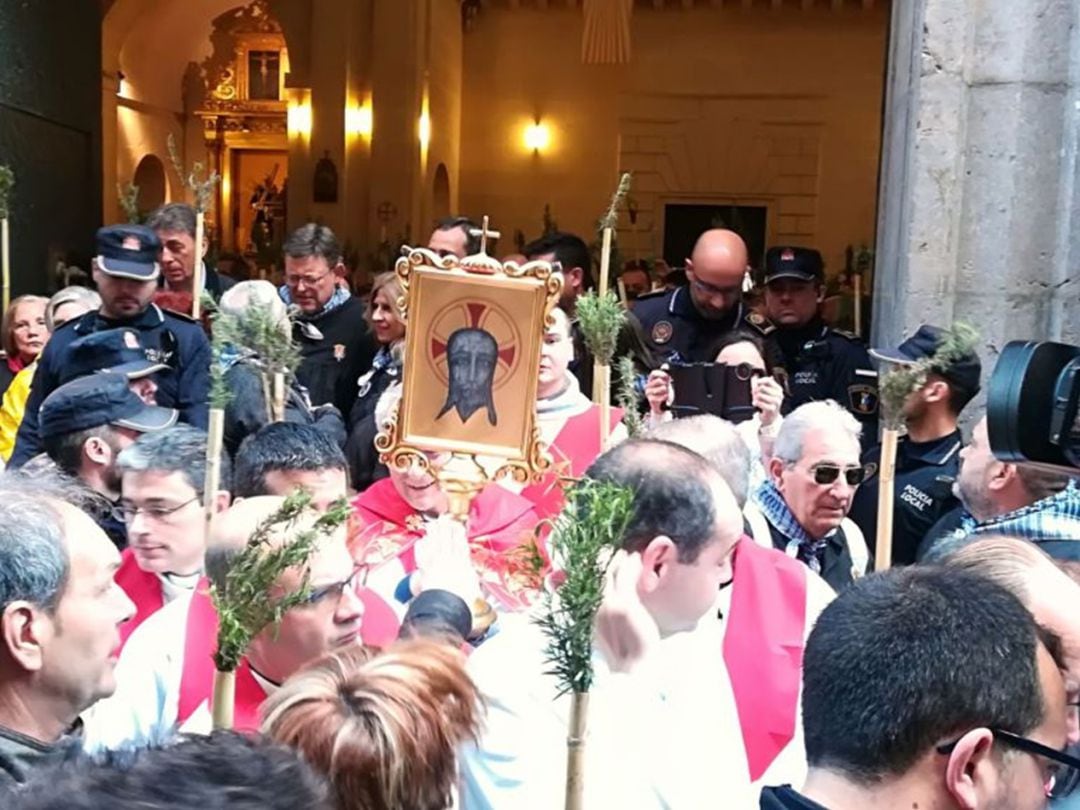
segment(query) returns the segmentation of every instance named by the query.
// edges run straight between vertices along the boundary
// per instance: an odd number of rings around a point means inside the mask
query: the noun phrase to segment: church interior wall
[[[819,246],[832,270],[842,267],[846,245],[873,244],[888,11],[887,3],[869,9],[752,9],[635,10],[632,26],[632,61],[623,67],[581,64],[581,10],[484,9],[465,39],[461,208],[473,214],[490,213],[506,234],[521,230],[527,239],[539,234],[545,203],[561,229],[590,234],[623,169],[635,172],[634,201],[640,212],[634,233],[624,218],[623,246],[646,257],[658,255],[663,245],[663,203],[681,201],[769,205],[768,240]],[[550,149],[531,155],[521,140],[525,125],[537,118],[550,127]]]

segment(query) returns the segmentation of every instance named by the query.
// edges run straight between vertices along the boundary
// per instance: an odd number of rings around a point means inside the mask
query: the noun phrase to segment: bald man
[[[113,747],[138,741],[159,740],[177,731],[208,733],[211,727],[209,705],[214,679],[213,653],[215,649],[218,620],[206,580],[189,596],[178,598],[149,618],[130,638],[117,669],[117,695],[96,707],[86,735],[90,748]],[[304,603],[286,612],[277,627],[267,627],[253,639],[236,672],[234,727],[240,730],[258,730],[258,706],[272,690],[303,665],[329,651],[359,642],[365,611],[359,588],[363,570],[356,568],[346,546],[344,527],[332,534],[322,536],[306,566],[311,594]],[[207,547],[207,574],[214,582],[223,582],[230,566],[260,523],[279,510],[285,498],[262,495],[238,502],[217,521]],[[276,600],[301,588],[305,571],[301,568],[287,568],[267,594]],[[270,547],[279,546],[310,527],[319,514],[312,510],[287,528],[276,529],[269,538]]]
[[[648,346],[659,360],[669,362],[711,362],[715,360],[714,343],[724,335],[735,330],[743,330],[764,339],[771,359],[780,357],[773,341],[775,328],[769,321],[745,307],[742,301],[742,285],[749,267],[746,244],[736,232],[722,229],[710,229],[700,236],[686,265],[687,286],[642,296],[634,303],[632,314],[638,321]]]

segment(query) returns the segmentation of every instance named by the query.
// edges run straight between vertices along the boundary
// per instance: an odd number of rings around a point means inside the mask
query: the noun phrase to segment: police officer
[[[93,276],[102,300],[101,308],[69,322],[55,332],[42,352],[9,466],[18,467],[40,452],[41,444],[38,427],[38,411],[48,394],[58,387],[72,342],[91,333],[123,327],[136,330],[148,361],[169,367],[156,375],[158,405],[178,409],[182,421],[206,430],[208,418],[210,347],[202,328],[195,322],[171,312],[164,312],[152,303],[159,282],[161,243],[154,231],[140,225],[118,225],[101,228],[97,235],[97,256],[94,260]]]
[[[944,367],[934,367],[923,386],[907,397],[902,410],[908,433],[898,441],[894,490],[894,515],[892,545],[893,565],[915,563],[920,542],[937,520],[959,504],[952,491],[960,463],[959,455],[962,445],[958,422],[961,411],[979,390],[981,366],[978,356],[971,353]],[[876,542],[876,521],[878,508],[880,448],[876,447],[862,456],[868,478],[856,493],[850,515],[862,531],[872,551]],[[875,357],[892,363],[907,364],[933,355],[941,344],[942,329],[924,324],[896,349],[872,350]]]
[[[687,285],[642,296],[635,301],[631,312],[632,320],[636,320],[648,348],[659,362],[714,362],[712,347],[718,337],[740,328],[761,337],[766,345],[767,361],[776,361],[778,349],[772,339],[776,329],[767,319],[749,310],[742,300],[743,284],[748,272],[747,248],[741,237],[733,231],[712,228],[700,236],[686,265]]]
[[[862,422],[863,448],[873,446],[877,441],[878,413],[877,375],[866,349],[857,336],[831,328],[823,322],[819,311],[824,291],[824,268],[821,255],[817,250],[801,247],[772,247],[766,254],[764,302],[767,316],[776,327],[775,339],[780,348],[782,372],[788,390],[787,411],[811,401],[829,399],[835,400]]]

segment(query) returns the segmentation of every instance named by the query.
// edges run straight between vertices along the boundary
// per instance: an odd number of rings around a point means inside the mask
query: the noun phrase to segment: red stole
[[[468,525],[469,543],[473,562],[486,589],[507,609],[519,609],[529,604],[541,581],[530,569],[528,542],[539,520],[531,502],[496,484],[489,484],[472,502]],[[382,479],[357,496],[353,503],[355,521],[350,530],[349,548],[355,560],[377,568],[396,559],[404,576],[416,571],[415,544],[423,536],[424,521],[398,493],[391,479]],[[546,554],[541,547],[539,555],[546,564]]]
[[[585,411],[567,418],[549,449],[553,458],[553,467],[540,481],[525,488],[521,494],[535,505],[536,510],[542,518],[553,518],[561,511],[564,501],[563,478],[579,478],[601,452],[600,427],[600,407],[592,403]],[[613,431],[622,419],[623,409],[611,408],[609,412],[610,427]]]
[[[125,644],[128,638],[140,624],[164,605],[164,598],[161,580],[155,573],[142,570],[138,565],[132,549],[127,547],[122,553],[122,562],[114,577],[115,582],[121,587],[134,604],[136,609],[134,616],[120,627],[121,644]]]
[[[183,663],[178,704],[177,725],[182,725],[201,705],[211,700],[216,669],[212,656],[217,644],[218,619],[209,591],[209,582],[204,578],[199,581],[193,594],[189,608],[184,644]],[[241,659],[235,678],[234,730],[255,733],[259,727],[258,709],[266,697],[266,693],[253,676],[246,658]]]
[[[735,552],[733,590],[723,648],[725,662],[732,686],[747,754],[751,780],[756,781],[794,737],[805,639],[807,587],[807,570],[803,564],[778,551],[761,546],[743,536]]]

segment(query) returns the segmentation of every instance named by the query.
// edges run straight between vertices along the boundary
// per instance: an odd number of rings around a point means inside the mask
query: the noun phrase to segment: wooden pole
[[[271,408],[273,422],[281,422],[285,421],[285,373],[278,371],[273,373],[272,384],[272,403]]]
[[[10,252],[9,219],[6,217],[0,219],[0,267],[2,267],[2,297],[3,310],[5,313],[10,302]]]
[[[854,333],[861,338],[862,334],[862,292],[861,275],[856,273],[853,278],[854,300],[853,299],[854,309]]]
[[[209,413],[205,484],[203,500],[206,538],[209,540],[216,514],[216,495],[221,486],[221,460],[223,452],[224,410],[220,408],[210,408]]]
[[[601,260],[599,286],[599,296],[605,296],[609,288],[610,258],[613,234],[611,228],[605,227],[603,230],[602,241]]]
[[[589,692],[572,692],[571,709],[567,741],[567,769],[565,803],[566,810],[581,810],[584,806],[584,771],[585,737],[587,729],[587,716],[589,701]]]
[[[235,672],[215,670],[212,697],[212,724],[214,730],[225,730],[232,729],[234,722],[235,690]]]
[[[600,407],[600,438],[602,451],[607,448],[610,437],[610,421],[609,417],[610,401],[610,367],[597,361],[594,365],[593,397]],[[598,294],[601,299],[606,299],[608,292],[613,231],[612,227],[604,227],[602,237],[600,274]]]
[[[202,255],[205,225],[204,220],[204,213],[201,209],[196,211],[195,256],[195,260],[193,276],[193,291],[192,316],[197,322],[201,317],[201,295],[204,284],[203,262]]]
[[[880,458],[877,522],[875,556],[875,571],[885,571],[891,567],[895,477],[895,466],[897,450],[898,430],[886,427],[883,431]]]

